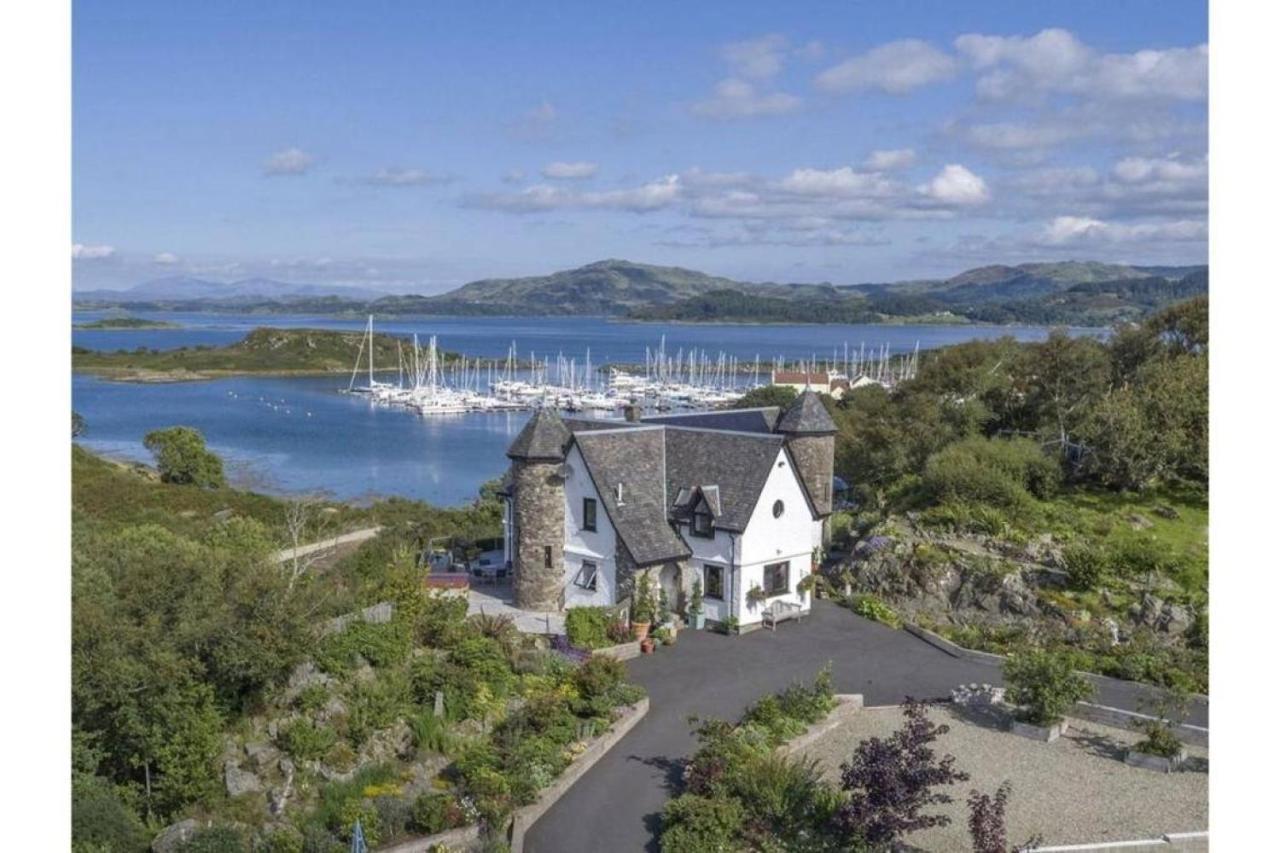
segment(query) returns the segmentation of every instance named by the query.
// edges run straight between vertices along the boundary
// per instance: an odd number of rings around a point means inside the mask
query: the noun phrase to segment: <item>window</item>
[[[789,561],[780,563],[768,564],[764,566],[764,589],[767,596],[777,596],[786,594],[790,592],[789,575]]]
[[[724,568],[720,566],[704,564],[704,598],[716,600],[724,600]]]
[[[597,565],[593,562],[584,560],[579,571],[574,580],[575,585],[587,591],[595,591],[597,588],[598,572]]]
[[[772,513],[774,518],[778,518],[781,517],[785,509],[783,501],[779,499],[775,501],[772,507]]]
[[[691,527],[691,531],[692,535],[704,538],[713,538],[714,534],[711,514],[704,510],[700,509],[694,512]]]
[[[586,531],[597,531],[597,501],[593,498],[583,498],[583,521],[582,528]]]
[[[548,568],[552,568],[553,564],[552,559],[552,547],[548,545],[544,547],[544,567]]]

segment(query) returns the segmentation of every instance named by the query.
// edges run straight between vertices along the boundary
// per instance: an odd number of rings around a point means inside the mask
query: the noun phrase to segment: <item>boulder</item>
[[[224,779],[227,795],[233,797],[248,793],[262,790],[262,781],[253,773],[241,769],[236,762],[229,760],[224,764]]]
[[[1037,605],[1037,596],[1035,590],[1028,585],[1020,572],[1013,572],[1004,576],[999,594],[1001,611],[1021,616],[1037,615],[1041,611]]]
[[[1159,505],[1152,510],[1154,514],[1166,519],[1173,520],[1179,519],[1180,515],[1176,509],[1167,505]]]
[[[1132,513],[1125,517],[1134,530],[1143,530],[1148,529],[1154,526],[1153,521],[1138,513]]]
[[[200,827],[199,823],[193,819],[186,819],[165,827],[152,841],[151,846],[152,853],[175,853],[190,840]]]
[[[1156,624],[1158,630],[1175,635],[1182,635],[1191,628],[1194,621],[1194,616],[1188,608],[1167,602],[1161,609]]]
[[[290,676],[282,695],[283,702],[292,703],[303,690],[314,685],[329,686],[334,679],[321,671],[310,661],[305,661],[295,667]]]
[[[317,715],[321,721],[326,722],[338,717],[344,716],[347,712],[347,707],[343,700],[337,696],[331,696]]]
[[[244,752],[253,767],[260,772],[266,770],[280,758],[280,751],[271,744],[262,742],[252,742],[244,744]]]

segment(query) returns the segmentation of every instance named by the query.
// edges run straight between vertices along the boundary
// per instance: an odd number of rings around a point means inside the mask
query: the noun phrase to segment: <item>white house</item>
[[[542,610],[620,602],[631,594],[638,573],[647,572],[665,589],[674,610],[683,611],[695,578],[701,580],[706,618],[714,623],[735,620],[743,629],[758,625],[766,608],[788,603],[807,611],[812,598],[796,588],[811,571],[813,554],[822,543],[824,519],[830,514],[835,427],[817,394],[809,390],[788,407],[654,416],[628,420],[561,419],[553,410],[537,411],[507,452],[513,463],[507,479],[504,531],[517,606]],[[754,587],[763,601],[751,601]]]

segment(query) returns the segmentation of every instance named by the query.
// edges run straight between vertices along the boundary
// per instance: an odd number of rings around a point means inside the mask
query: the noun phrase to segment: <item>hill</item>
[[[738,281],[689,269],[610,259],[542,276],[477,280],[440,295],[393,295],[361,298],[358,291],[264,296],[262,280],[221,285],[220,299],[173,295],[202,293],[204,285],[141,286],[125,293],[140,298],[110,303],[131,310],[234,310],[244,312],[403,316],[410,315],[601,316],[696,322],[1033,322],[1025,317],[1052,317],[1042,322],[1090,325],[1097,320],[1136,319],[1154,308],[1207,289],[1207,267],[1141,267],[1086,261],[983,266],[946,279],[848,285]],[[234,298],[225,295],[238,286],[253,294]],[[77,304],[87,307],[82,293]]]
[[[350,373],[366,338],[364,332],[342,332],[329,330],[258,328],[248,333],[242,340],[224,347],[186,347],[164,351],[143,349],[109,352],[72,348],[72,370],[100,373],[115,378],[139,381],[172,381],[254,373],[263,374]],[[374,367],[395,370],[404,351],[404,340],[390,335],[374,335]],[[443,358],[450,360],[457,355],[446,353]],[[368,357],[368,349],[364,347],[363,359]]]
[[[330,296],[353,300],[371,300],[382,296],[380,292],[356,287],[286,282],[263,278],[251,278],[228,282],[222,282],[187,276],[171,276],[143,282],[123,291],[86,291],[74,294],[77,301],[149,302],[200,301],[284,300],[307,299]]]

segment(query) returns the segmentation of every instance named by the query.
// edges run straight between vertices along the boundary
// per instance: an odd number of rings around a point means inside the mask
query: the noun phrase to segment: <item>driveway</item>
[[[691,715],[737,720],[749,704],[798,680],[808,681],[830,660],[837,693],[863,693],[867,705],[897,704],[905,697],[942,698],[957,684],[976,682],[1000,683],[1000,671],[996,665],[957,659],[906,633],[867,620],[828,602],[816,601],[812,614],[800,623],[784,623],[777,632],[761,631],[738,637],[688,630],[681,632],[677,646],[628,663],[631,679],[649,690],[650,713],[529,830],[524,848],[531,853],[595,853],[599,851],[656,851],[660,814],[680,771],[681,762],[696,746],[687,718]],[[1109,679],[1098,691],[1096,702],[1133,710],[1143,687]],[[1200,708],[1190,721],[1203,725],[1208,712]]]

